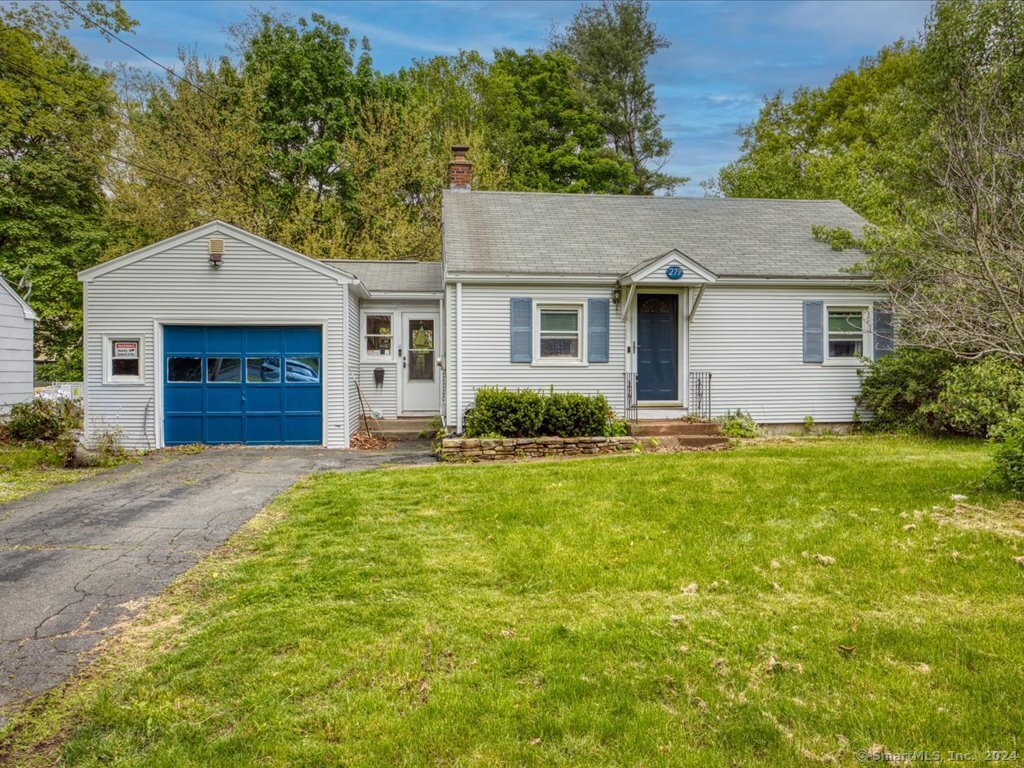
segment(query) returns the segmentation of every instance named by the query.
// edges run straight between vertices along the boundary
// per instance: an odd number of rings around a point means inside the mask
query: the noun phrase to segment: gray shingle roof
[[[778,277],[809,278],[850,277],[845,271],[864,258],[857,250],[838,252],[812,238],[811,225],[840,226],[859,234],[866,221],[839,201],[617,196],[539,193],[471,192],[445,192],[443,199],[443,247],[449,273],[558,273],[618,276],[675,248],[721,277]]]
[[[357,277],[371,293],[376,292],[438,292],[443,291],[442,266],[440,262],[425,262],[406,260],[351,260],[331,259],[324,262]]]

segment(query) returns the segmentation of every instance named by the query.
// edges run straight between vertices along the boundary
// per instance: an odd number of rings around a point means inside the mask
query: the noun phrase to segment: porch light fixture
[[[613,291],[612,296],[612,300],[615,305],[619,306],[621,299],[621,287],[616,287]]]
[[[217,269],[221,266],[225,249],[225,241],[221,238],[208,239],[208,261],[212,268]]]

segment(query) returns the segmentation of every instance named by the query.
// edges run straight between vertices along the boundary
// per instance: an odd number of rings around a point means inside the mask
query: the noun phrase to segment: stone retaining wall
[[[491,461],[538,457],[606,454],[628,452],[638,449],[640,441],[632,436],[617,437],[584,437],[570,438],[552,437],[491,439],[445,438],[441,443],[440,455],[443,460],[454,461]]]

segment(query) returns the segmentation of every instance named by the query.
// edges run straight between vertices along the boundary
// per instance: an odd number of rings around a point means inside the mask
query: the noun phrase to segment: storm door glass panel
[[[246,380],[250,383],[279,383],[281,378],[281,367],[280,358],[276,357],[252,357],[246,359]]]
[[[409,380],[432,381],[434,378],[435,361],[434,323],[433,319],[409,319]]]
[[[286,372],[285,379],[286,383],[318,383],[320,379],[320,358],[316,356],[299,356],[286,358]]]
[[[242,360],[238,357],[209,357],[207,360],[207,383],[237,383],[241,382]]]
[[[201,357],[170,357],[168,360],[167,381],[174,383],[197,383],[201,382],[202,372]]]

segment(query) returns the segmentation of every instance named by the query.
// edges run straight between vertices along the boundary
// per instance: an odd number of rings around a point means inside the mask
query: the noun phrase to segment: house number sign
[[[671,280],[677,280],[682,278],[684,274],[684,271],[682,267],[678,265],[671,265],[666,268],[666,276]]]

